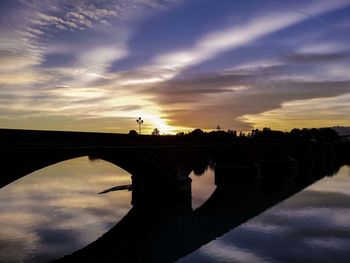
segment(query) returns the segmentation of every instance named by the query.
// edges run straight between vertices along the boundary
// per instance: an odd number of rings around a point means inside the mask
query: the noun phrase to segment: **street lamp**
[[[139,127],[139,133],[141,136],[141,127],[144,121],[140,118],[142,117],[139,117],[136,121]]]

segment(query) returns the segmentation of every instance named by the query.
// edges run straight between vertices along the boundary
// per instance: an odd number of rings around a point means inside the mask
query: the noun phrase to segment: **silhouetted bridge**
[[[178,184],[190,180],[188,176],[192,170],[198,173],[205,170],[209,163],[216,166],[216,184],[225,185],[234,184],[240,181],[256,181],[266,177],[277,177],[295,176],[298,170],[308,170],[316,162],[322,165],[331,166],[342,158],[340,143],[326,143],[274,140],[267,141],[239,140],[227,137],[191,136],[136,136],[120,134],[47,131],[36,131],[1,129],[0,134],[0,150],[1,170],[0,187],[12,182],[31,172],[55,163],[77,157],[84,156],[106,160],[124,169],[132,175],[133,188],[140,190],[133,193],[134,197],[144,191],[159,196],[159,190],[170,194],[172,189],[176,189]],[[230,170],[230,175],[220,176],[221,173],[226,175],[226,170]]]
[[[132,174],[132,197],[133,207],[129,212],[113,229],[85,248],[60,260],[64,262],[171,262],[189,253],[261,212],[326,175],[332,175],[349,156],[349,143],[269,140],[241,140],[227,137],[189,136],[136,136],[116,134],[10,130],[2,129],[0,133],[0,149],[1,167],[0,188],[33,171],[58,162],[81,156],[88,156],[105,160],[117,165]],[[192,170],[199,175],[209,164],[215,168],[215,183],[217,187],[213,195],[198,210],[192,211],[191,200],[191,180],[188,176]]]

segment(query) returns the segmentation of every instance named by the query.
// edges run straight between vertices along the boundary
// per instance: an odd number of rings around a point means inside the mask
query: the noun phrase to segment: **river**
[[[98,193],[116,186],[132,184],[130,174],[113,164],[100,160],[90,160],[85,156],[52,165],[32,173],[0,189],[0,263],[25,262],[46,262],[74,252],[97,239],[111,228],[126,215],[131,208],[131,191],[125,190],[113,191],[103,194]],[[343,166],[335,176],[324,178],[284,201],[276,205],[177,261],[181,263],[190,262],[345,262],[350,259],[350,173],[349,166]],[[192,183],[192,209],[200,207],[211,195],[215,189],[214,180],[214,171],[209,168],[200,176],[191,173]]]

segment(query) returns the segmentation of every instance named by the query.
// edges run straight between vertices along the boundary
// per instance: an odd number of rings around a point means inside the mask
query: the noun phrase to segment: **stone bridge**
[[[326,143],[274,140],[254,140],[233,138],[225,136],[221,137],[205,136],[156,136],[97,133],[17,130],[4,129],[0,131],[0,157],[1,167],[0,188],[34,171],[58,162],[82,156],[102,159],[121,167],[132,175],[133,190],[133,201],[147,197],[151,198],[168,195],[180,196],[177,189],[183,189],[186,182],[190,181],[189,175],[191,171],[200,174],[209,165],[215,166],[217,185],[230,185],[242,182],[259,182],[263,179],[282,179],[295,176],[298,172],[311,170],[316,162],[322,166],[332,166],[341,159],[341,147],[335,143]]]

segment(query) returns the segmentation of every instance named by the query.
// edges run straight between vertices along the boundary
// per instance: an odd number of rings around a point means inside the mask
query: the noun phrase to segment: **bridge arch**
[[[26,175],[50,165],[75,158],[86,156],[90,156],[92,158],[97,158],[111,163],[121,168],[132,175],[133,179],[144,179],[153,183],[164,183],[176,180],[177,173],[176,168],[163,161],[164,162],[158,160],[156,155],[152,151],[144,150],[139,151],[122,149],[112,150],[102,150],[97,148],[75,149],[48,149],[25,150],[10,152],[2,156],[2,170],[4,171],[4,175],[0,178],[0,188]]]

